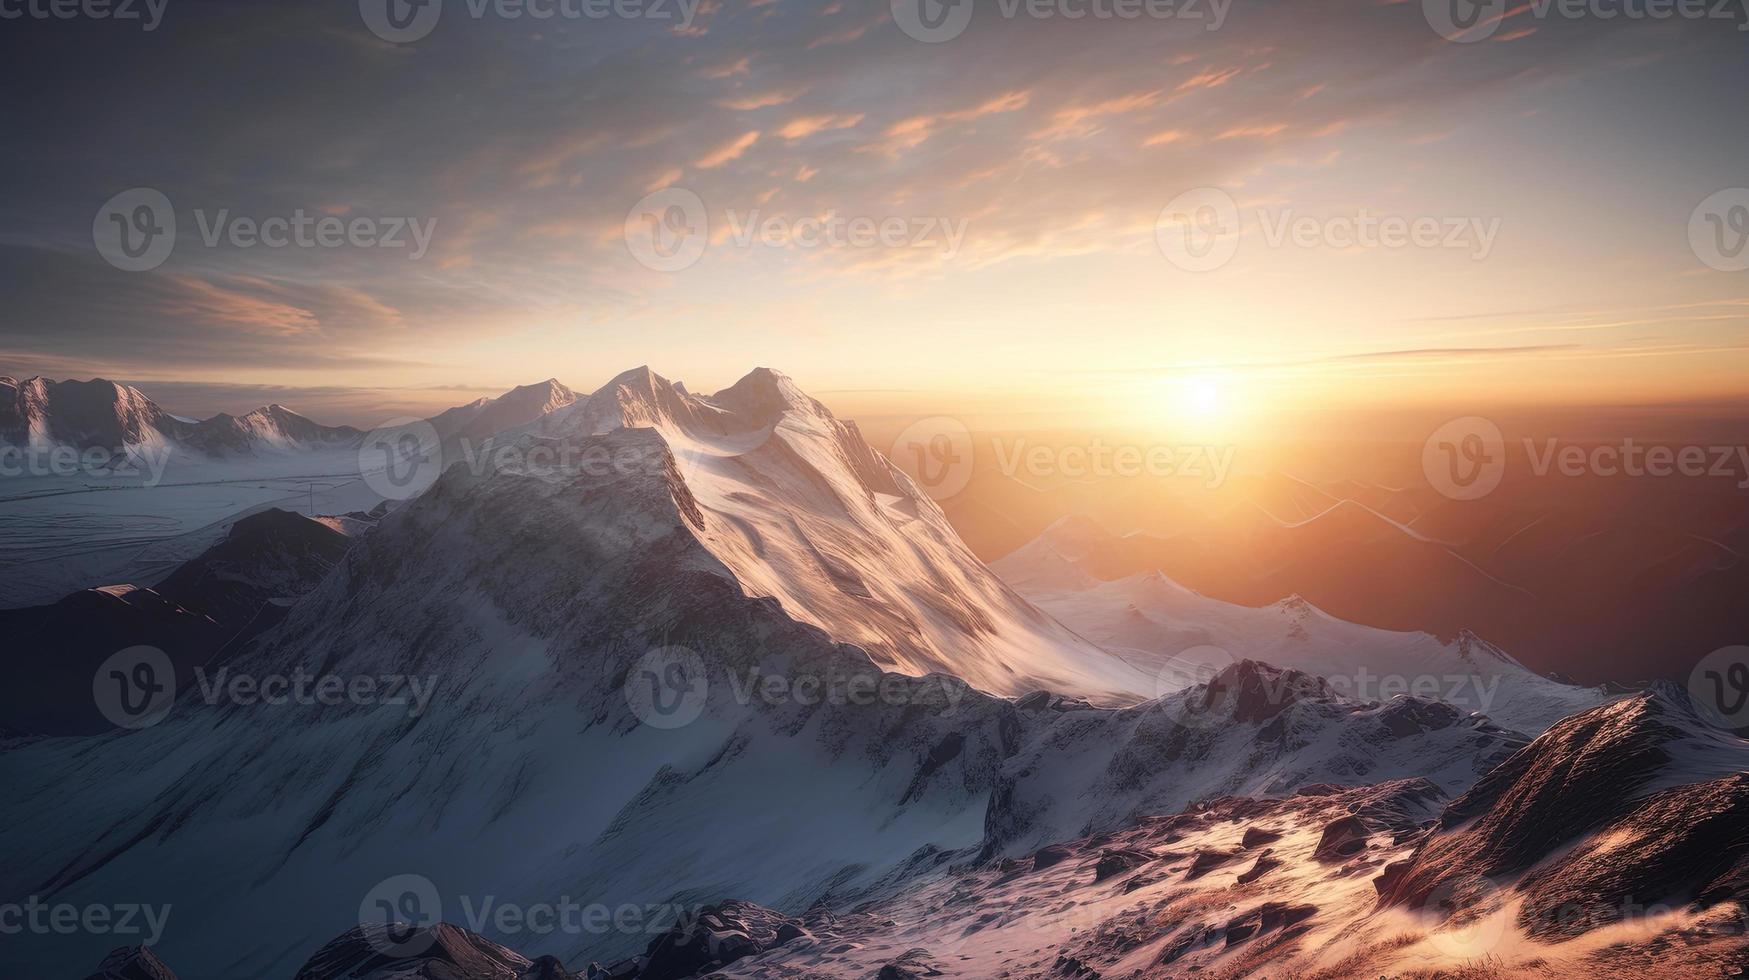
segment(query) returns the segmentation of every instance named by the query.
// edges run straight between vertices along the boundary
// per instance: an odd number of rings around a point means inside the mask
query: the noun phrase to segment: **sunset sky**
[[[173,410],[200,414],[278,400],[330,421],[368,423],[391,409],[438,408],[553,375],[584,390],[637,363],[710,391],[759,364],[779,368],[847,414],[949,405],[982,412],[1131,413],[1180,405],[1176,386],[1209,386],[1259,412],[1310,404],[1482,399],[1643,402],[1749,395],[1749,272],[1711,269],[1691,246],[1690,217],[1705,198],[1749,182],[1749,41],[1742,20],[1579,20],[1518,6],[1476,43],[1450,43],[1431,27],[1423,3],[1233,3],[1216,30],[1207,0],[1177,19],[1035,18],[982,1],[962,35],[933,44],[906,35],[886,3],[706,0],[691,20],[507,17],[450,0],[428,37],[392,44],[368,30],[358,3],[170,0],[155,31],[115,21],[4,20],[5,223],[0,232],[0,373],[133,380]],[[289,217],[296,214],[435,220],[427,255],[400,249],[206,246],[201,225],[217,216]],[[1270,226],[1292,217],[1349,218],[1366,213],[1494,228],[1487,250],[1272,244]],[[176,251],[151,272],[113,269],[93,247],[93,217],[113,195],[138,186],[162,191],[178,212]],[[674,273],[646,268],[627,245],[627,216],[645,195],[668,187],[696,193],[707,208],[711,239],[699,262]],[[1178,268],[1156,241],[1161,210],[1180,193],[1205,186],[1229,193],[1241,216],[1235,256],[1214,272]],[[922,246],[789,247],[736,241],[741,223],[830,213],[928,230]],[[956,250],[939,229],[964,228]]]

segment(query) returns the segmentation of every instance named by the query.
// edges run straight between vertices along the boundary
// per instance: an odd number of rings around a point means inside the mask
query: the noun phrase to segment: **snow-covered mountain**
[[[1109,550],[1114,536],[1087,519],[1068,518],[1051,527],[1044,535],[991,565],[993,570],[1039,608],[1104,648],[1170,676],[1203,674],[1237,658],[1251,658],[1325,677],[1341,692],[1364,700],[1386,700],[1394,693],[1421,693],[1487,715],[1509,728],[1536,733],[1563,717],[1600,704],[1607,697],[1601,690],[1564,684],[1538,675],[1495,646],[1466,630],[1447,642],[1425,633],[1385,630],[1336,619],[1300,596],[1255,608],[1221,601],[1186,588],[1156,570],[1107,580],[1090,571]]]
[[[0,444],[23,448],[44,449],[55,446],[104,449],[113,452],[180,446],[210,456],[354,446],[363,434],[350,426],[323,426],[278,404],[261,407],[240,417],[223,414],[195,422],[170,414],[137,389],[101,379],[58,381],[35,377],[22,381],[0,377]]]
[[[704,976],[753,980],[856,980],[1105,978],[1299,976],[1344,980],[1377,976],[1550,977],[1571,980],[1636,977],[1731,978],[1749,972],[1749,836],[1749,742],[1706,726],[1683,690],[1663,684],[1646,693],[1573,716],[1516,752],[1456,799],[1425,778],[1390,779],[1362,786],[1310,785],[1271,797],[1221,796],[996,860],[968,862],[921,852],[913,873],[854,907],[826,902],[786,910],[720,897],[653,937],[632,956],[603,965],[536,959],[452,923],[427,925],[405,951],[382,952],[387,925],[366,924],[348,930],[309,954],[296,980],[398,980],[407,976],[467,980],[677,980]],[[163,968],[148,951],[117,950],[105,965]]]
[[[500,437],[501,442],[520,436],[572,445],[621,429],[637,431],[644,442],[630,449],[673,456],[688,528],[701,546],[748,595],[774,597],[788,614],[868,653],[881,667],[909,674],[949,672],[984,690],[1013,696],[1042,688],[1085,696],[1102,703],[1132,703],[1158,694],[1157,678],[1075,635],[1015,594],[966,548],[934,502],[865,441],[854,423],[841,420],[778,372],[758,368],[725,391],[704,398],[641,367],[621,374],[588,397]]]
[[[160,444],[175,437],[187,424],[170,415],[136,389],[100,379],[88,381],[57,381],[36,377],[22,381],[0,376],[0,442],[17,447],[68,445],[79,447],[98,446],[109,448]]]
[[[58,903],[151,902],[174,910],[157,952],[189,976],[290,976],[313,952],[358,924],[361,905],[385,881],[413,873],[431,881],[435,918],[464,916],[484,899],[522,907],[569,897],[613,907],[744,898],[792,913],[897,893],[918,876],[1124,825],[1141,812],[1181,807],[1208,793],[1290,793],[1308,783],[1356,785],[1423,772],[1456,793],[1526,741],[1430,698],[1351,702],[1311,676],[1242,661],[1187,691],[1121,708],[1037,690],[1013,700],[974,689],[945,670],[1015,694],[1036,686],[1114,693],[1128,666],[1052,622],[967,556],[936,508],[855,433],[771,371],[704,398],[637,370],[519,435],[524,453],[479,472],[451,465],[427,492],[388,514],[282,621],[223,662],[229,677],[371,678],[377,697],[271,704],[188,689],[156,726],[92,738],[15,741],[0,753],[0,776],[12,791],[0,806],[0,895],[38,895]],[[492,919],[475,930],[526,955],[557,954],[571,967],[639,952],[651,937],[623,932],[534,932]],[[100,937],[32,933],[0,947],[0,969],[31,974],[90,966],[108,950]],[[614,466],[550,467],[541,449],[570,448]]]
[[[517,387],[496,398],[479,400],[447,410],[429,420],[443,440],[466,439],[478,443],[508,430],[524,426],[545,415],[573,404],[577,399],[577,394],[556,380],[550,379],[544,382]]]

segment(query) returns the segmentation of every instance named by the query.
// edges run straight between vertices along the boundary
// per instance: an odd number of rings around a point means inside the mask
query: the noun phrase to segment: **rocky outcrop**
[[[122,947],[112,951],[101,963],[97,972],[90,975],[86,980],[178,980],[176,974],[152,953],[148,947]]]
[[[1476,891],[1475,883],[1509,882],[1523,897],[1518,924],[1534,936],[1568,937],[1674,902],[1700,908],[1745,897],[1743,867],[1749,847],[1749,743],[1706,725],[1683,690],[1662,684],[1641,695],[1563,720],[1447,806],[1437,831],[1420,844],[1408,860],[1388,866],[1376,881],[1382,905],[1421,907],[1437,896],[1444,905],[1451,895]]]
[[[344,933],[315,953],[296,974],[293,980],[528,980],[535,965],[524,956],[447,922],[428,927],[414,928],[404,924],[362,925]],[[569,974],[560,974],[559,980],[574,980]]]

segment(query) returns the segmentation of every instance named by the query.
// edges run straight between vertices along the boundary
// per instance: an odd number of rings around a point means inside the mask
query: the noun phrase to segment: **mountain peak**
[[[731,409],[761,415],[775,415],[793,409],[824,417],[831,417],[830,411],[806,393],[787,375],[772,369],[760,367],[752,370],[733,385],[713,396],[713,400]]]

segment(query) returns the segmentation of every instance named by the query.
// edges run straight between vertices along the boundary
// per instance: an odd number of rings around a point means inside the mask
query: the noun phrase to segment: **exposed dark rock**
[[[876,973],[876,980],[918,980],[942,975],[942,971],[927,950],[915,947],[894,960],[883,965]]]
[[[1265,850],[1259,854],[1252,867],[1238,876],[1236,880],[1238,884],[1248,884],[1259,879],[1281,865],[1282,861],[1273,857],[1271,850]]]
[[[1225,668],[1198,689],[1189,705],[1192,710],[1227,717],[1238,722],[1267,722],[1301,700],[1327,700],[1335,697],[1335,693],[1322,678],[1296,670],[1279,668],[1252,660],[1242,660]]]
[[[1041,871],[1074,857],[1074,852],[1064,845],[1050,845],[1035,852],[1033,864],[1033,871]]]
[[[1277,841],[1283,836],[1280,832],[1259,827],[1251,827],[1245,832],[1240,846],[1245,849],[1250,849]]]
[[[799,930],[805,928],[802,922],[750,902],[730,901],[702,909],[696,918],[679,924],[650,943],[645,955],[645,963],[638,980],[681,980],[762,952],[782,944],[778,932],[787,926]]]
[[[636,980],[641,964],[641,960],[637,958],[631,958],[605,967],[595,963],[590,964],[584,975],[584,980]]]
[[[1135,849],[1120,848],[1103,851],[1095,869],[1095,882],[1101,882],[1134,869],[1154,860],[1154,855]]]
[[[460,927],[441,922],[435,926],[413,929],[403,924],[388,926],[372,924],[353,928],[317,951],[296,974],[294,980],[522,980],[533,964],[523,956]]]
[[[1225,936],[1224,928],[1200,924],[1196,924],[1186,928],[1180,937],[1167,945],[1159,961],[1161,965],[1168,965],[1197,950],[1210,947],[1222,941]]]
[[[1238,851],[1224,851],[1211,849],[1199,852],[1185,875],[1185,880],[1193,880],[1199,878],[1216,869],[1236,860],[1241,856],[1242,852]]]
[[[1228,946],[1236,945],[1259,935],[1281,930],[1290,930],[1313,917],[1318,911],[1317,907],[1309,904],[1291,905],[1275,902],[1268,902],[1231,919],[1225,928],[1225,939]]]
[[[96,973],[90,975],[86,980],[178,980],[176,974],[152,953],[147,946],[134,947],[120,947],[110,952],[101,963]]]
[[[1315,859],[1322,861],[1339,861],[1344,860],[1364,850],[1372,831],[1364,821],[1356,816],[1351,815],[1339,818],[1326,825],[1314,854]]]

